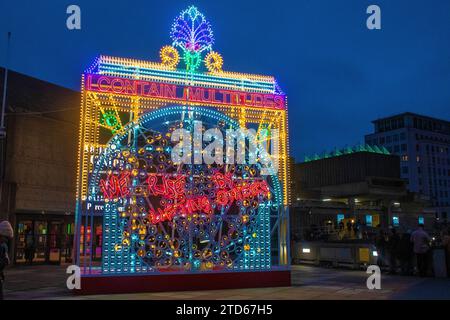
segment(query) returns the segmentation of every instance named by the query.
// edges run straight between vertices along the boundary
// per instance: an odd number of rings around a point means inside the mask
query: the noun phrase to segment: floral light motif
[[[174,46],[177,46],[181,48],[185,51],[196,52],[201,52],[205,50],[210,50],[214,41],[212,29],[210,24],[202,13],[201,14],[195,6],[191,6],[184,11],[176,18],[172,28],[171,36],[173,41]]]
[[[113,134],[122,128],[122,126],[119,115],[118,115],[117,111],[109,110],[105,111],[102,111],[102,114],[99,121],[99,124],[103,127],[110,130]]]
[[[219,53],[212,51],[206,55],[205,60],[205,64],[207,68],[210,72],[222,72],[223,60],[222,56]]]
[[[178,51],[173,47],[171,46],[165,46],[161,48],[160,53],[161,62],[165,65],[169,66],[167,67],[175,68],[178,63],[180,59]]]

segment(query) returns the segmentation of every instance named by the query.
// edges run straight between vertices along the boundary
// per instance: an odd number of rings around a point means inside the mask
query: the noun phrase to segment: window
[[[402,161],[408,161],[408,156],[406,155],[402,155],[401,158]]]
[[[406,139],[406,135],[404,132],[400,134],[400,140],[402,140],[402,141]]]
[[[403,151],[403,152],[407,150],[407,145],[406,144],[402,144],[401,147],[401,151]]]
[[[396,119],[392,119],[394,120],[391,120],[391,125],[392,129],[396,129],[398,128],[398,124]]]
[[[424,224],[425,222],[424,221],[424,217],[423,216],[419,216],[418,219],[418,223],[420,224]]]
[[[372,226],[373,220],[372,215],[369,215],[369,214],[365,216],[366,224],[368,226]]]
[[[402,169],[402,173],[404,174],[408,174],[409,171],[407,166],[403,166]]]
[[[397,216],[393,216],[392,221],[394,227],[398,227],[399,225],[399,217]]]

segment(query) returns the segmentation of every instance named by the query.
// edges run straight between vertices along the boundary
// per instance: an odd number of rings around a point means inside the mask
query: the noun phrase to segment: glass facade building
[[[394,116],[373,120],[374,132],[365,136],[365,144],[383,146],[390,152],[400,156],[400,163],[401,177],[406,180],[408,191],[424,195],[430,199],[437,218],[446,220],[450,211],[450,122],[445,120],[437,119],[412,113],[403,113]]]

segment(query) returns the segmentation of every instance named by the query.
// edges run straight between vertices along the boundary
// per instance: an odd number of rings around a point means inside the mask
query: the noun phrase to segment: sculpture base
[[[291,277],[290,270],[275,270],[271,271],[241,272],[210,273],[180,274],[136,275],[81,276],[81,289],[72,291],[76,294],[86,295],[93,294],[108,294],[127,293],[169,291],[215,290],[222,289],[254,288],[269,287],[291,286]]]

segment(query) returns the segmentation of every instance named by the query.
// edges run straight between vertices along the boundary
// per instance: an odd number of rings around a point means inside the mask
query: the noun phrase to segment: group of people
[[[444,248],[446,255],[447,276],[450,276],[450,227],[443,225],[441,234],[436,236],[436,241],[432,241],[431,237],[425,230],[423,224],[419,224],[416,230],[412,231],[399,232],[396,228],[392,228],[387,231],[379,226],[375,228],[368,228],[358,220],[355,219],[344,222],[341,220],[336,229],[330,224],[330,228],[320,228],[316,225],[312,225],[305,232],[303,237],[299,236],[293,235],[293,241],[299,241],[303,240],[310,241],[358,240],[372,243],[376,246],[378,254],[378,266],[387,268],[391,274],[413,275],[416,274],[423,277],[430,273],[431,261],[432,245],[440,244]],[[338,233],[338,237],[331,236]]]
[[[419,224],[418,228],[413,233],[405,232],[400,235],[394,227],[388,232],[381,230],[375,240],[375,244],[378,251],[378,265],[381,267],[387,265],[389,266],[389,273],[396,274],[400,268],[401,275],[412,275],[414,270],[413,262],[415,257],[417,273],[419,276],[424,277],[428,275],[431,247],[431,238],[424,228],[424,224]],[[446,251],[447,261],[447,269],[449,269],[450,243],[450,238],[446,230],[447,236],[442,237],[444,247]],[[450,274],[450,270],[447,272]]]

